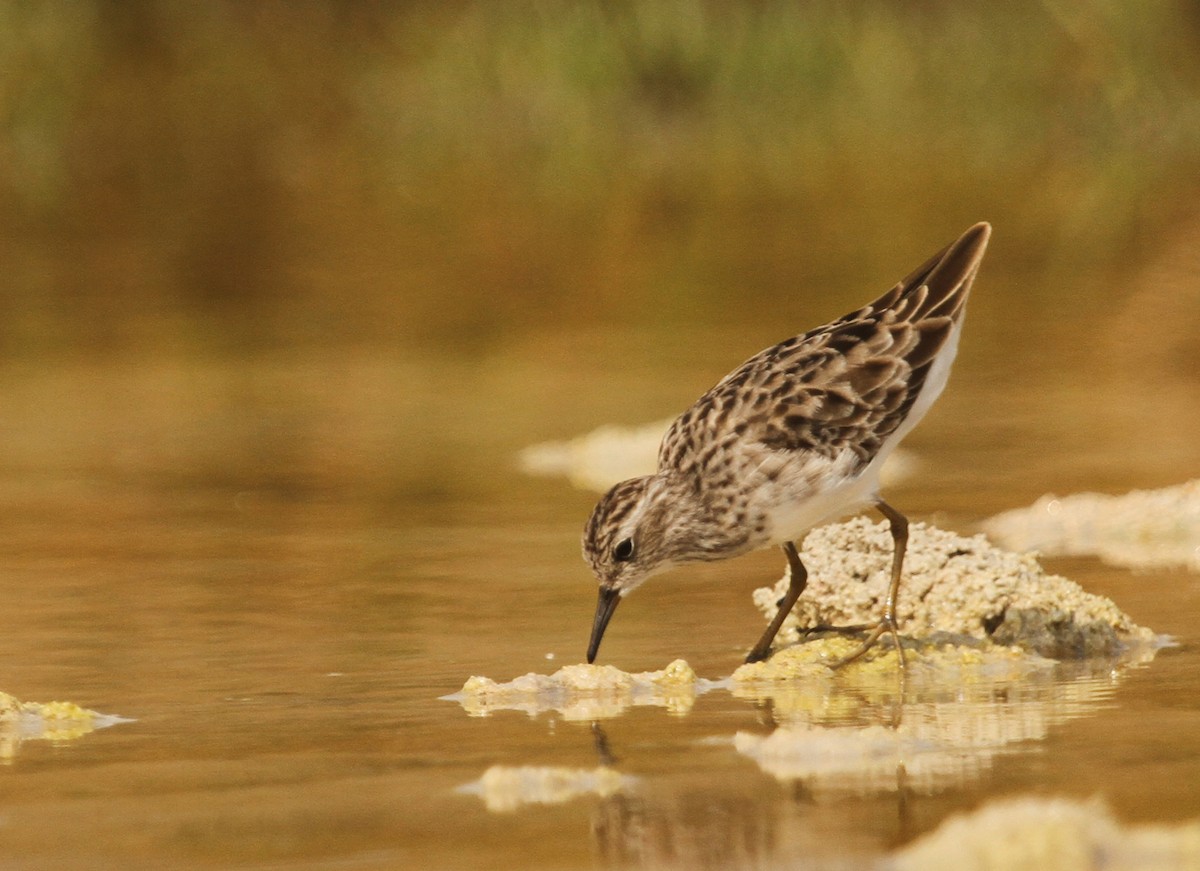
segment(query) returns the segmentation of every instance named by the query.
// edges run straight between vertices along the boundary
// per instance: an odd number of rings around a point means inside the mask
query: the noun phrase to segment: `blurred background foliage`
[[[7,284],[0,298],[0,340],[8,354],[149,351],[220,353],[349,343],[457,351],[489,348],[566,324],[707,323],[771,318],[791,287],[853,286],[852,302],[977,219],[994,222],[1008,271],[1041,276],[1029,295],[1046,294],[1080,268],[1111,275],[1113,289],[1182,221],[1193,218],[1200,167],[1200,5],[1182,0],[1019,0],[1005,4],[660,0],[656,2],[289,2],[98,0],[51,3],[6,1],[0,3],[0,249]],[[806,320],[789,316],[780,336]]]

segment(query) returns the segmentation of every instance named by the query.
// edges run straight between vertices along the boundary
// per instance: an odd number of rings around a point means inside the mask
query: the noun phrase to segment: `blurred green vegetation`
[[[1193,211],[1200,175],[1200,7],[1182,0],[1019,0],[1005,4],[661,0],[657,2],[354,3],[133,0],[35,3],[0,1],[0,250],[7,278],[0,299],[0,349],[9,354],[149,348],[204,352],[352,342],[476,349],[565,324],[661,321],[668,323],[775,317],[793,296],[826,292],[855,305],[889,276],[978,219],[993,221],[1005,269],[1040,276],[1027,292],[1050,295],[1080,269],[1112,276],[1112,289]]]

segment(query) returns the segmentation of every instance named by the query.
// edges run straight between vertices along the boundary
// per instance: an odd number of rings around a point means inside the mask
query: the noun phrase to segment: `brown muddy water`
[[[883,867],[955,818],[1006,798],[1099,799],[1120,827],[1200,822],[1200,572],[1121,569],[1084,556],[1046,562],[1178,643],[1138,666],[1066,665],[1013,684],[741,696],[717,687],[685,707],[640,706],[593,721],[558,712],[473,714],[446,697],[476,674],[501,681],[582,661],[596,596],[578,541],[596,495],[517,469],[524,446],[673,416],[752,352],[861,306],[977,220],[995,225],[946,394],[904,445],[918,465],[887,499],[914,519],[963,533],[1046,494],[1164,487],[1200,477],[1200,233],[1195,206],[1200,127],[1195,4],[717,3],[185,3],[0,3],[0,614],[0,692],[29,703],[70,702],[115,718],[99,729],[18,716],[0,695],[0,871],[83,869],[851,869]],[[601,661],[638,673],[684,658],[703,679],[728,677],[764,626],[750,593],[781,574],[780,555],[764,553],[657,577],[620,608],[604,639]],[[870,734],[884,752],[860,759],[837,742]],[[486,785],[505,780],[560,789],[496,794]],[[793,739],[791,757],[762,752],[776,736]]]
[[[732,365],[790,330],[766,327],[660,335],[638,332],[553,334],[467,361],[350,350],[202,362],[165,359],[32,363],[2,372],[0,575],[6,611],[0,642],[0,689],[26,701],[66,700],[130,720],[74,738],[15,740],[0,771],[0,863],[6,868],[869,868],[951,817],[1002,796],[1100,797],[1123,825],[1200,819],[1200,576],[1181,570],[1133,572],[1088,559],[1049,560],[1049,567],[1114,600],[1139,622],[1179,642],[1138,668],[1064,668],[1038,684],[1001,693],[834,704],[815,728],[902,723],[906,713],[965,706],[1010,737],[958,753],[936,771],[780,772],[735,749],[734,735],[769,736],[787,720],[777,703],[712,690],[685,712],[643,706],[595,723],[509,711],[476,718],[443,698],[474,674],[503,680],[583,661],[595,591],[578,551],[579,532],[594,497],[557,480],[522,477],[513,458],[525,443],[570,436],[606,422],[638,423],[676,412]],[[1067,304],[1014,312],[1003,305],[1004,281],[981,279],[955,376],[940,404],[908,441],[921,465],[890,497],[913,517],[965,532],[989,515],[1053,492],[1159,486],[1193,478],[1200,467],[1200,391],[1164,351],[1142,366],[1138,340]],[[684,658],[705,678],[727,677],[762,628],[749,593],[780,573],[782,560],[771,552],[657,578],[629,600],[610,628],[601,659],[635,672]],[[492,806],[471,788],[492,766],[593,769],[605,762],[630,779],[625,789]],[[816,305],[795,318],[797,329],[841,312]]]

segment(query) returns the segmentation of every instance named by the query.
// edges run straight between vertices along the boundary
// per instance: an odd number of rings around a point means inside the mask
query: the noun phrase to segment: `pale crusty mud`
[[[1159,639],[1148,629],[1138,626],[1108,599],[1088,593],[1068,579],[1046,573],[1032,555],[1011,553],[992,546],[982,535],[966,537],[918,523],[911,526],[898,612],[906,662],[905,680],[911,689],[991,687],[1045,673],[1058,660],[1078,660],[1100,657],[1128,664],[1152,658]],[[505,683],[474,675],[457,694],[448,697],[474,717],[512,710],[535,716],[552,710],[567,720],[585,721],[618,716],[634,706],[658,706],[680,714],[690,711],[698,696],[716,687],[729,687],[736,695],[772,699],[778,714],[835,685],[842,694],[880,684],[892,692],[901,665],[888,635],[859,660],[835,671],[829,667],[857,649],[857,639],[837,635],[801,634],[798,627],[868,623],[878,619],[890,577],[893,544],[887,525],[859,518],[813,530],[804,543],[803,558],[809,569],[808,586],[778,635],[775,654],[767,661],[739,667],[727,682],[699,679],[686,662],[678,659],[660,671],[631,674],[609,665],[568,665],[549,675],[530,673]],[[755,601],[769,619],[789,582],[786,575],[775,586],[755,590]]]
[[[1156,636],[1148,629],[1138,626],[1108,599],[1087,592],[1069,579],[1046,573],[1032,555],[1011,553],[991,545],[983,535],[965,537],[924,524],[912,523],[897,610],[901,633],[905,638],[953,641],[957,637],[1009,646],[1056,659],[1116,656],[1129,649],[1153,644]],[[803,543],[802,556],[809,573],[807,588],[782,628],[777,645],[799,641],[798,627],[871,623],[879,618],[890,577],[893,544],[888,525],[860,517],[814,530]],[[774,586],[755,590],[754,601],[769,619],[788,585],[787,574]]]
[[[663,670],[631,674],[609,665],[568,665],[549,676],[530,673],[507,682],[497,682],[487,677],[473,676],[468,679],[459,693],[445,698],[459,702],[469,715],[484,716],[503,710],[522,711],[534,716],[547,711],[557,711],[566,720],[584,721],[616,716],[635,706],[662,706],[674,713],[686,713],[693,707],[696,697],[717,684],[699,678],[684,660],[675,660]]]
[[[480,796],[490,812],[511,812],[528,805],[538,804],[543,805],[561,804],[584,795],[607,797],[628,789],[636,782],[634,778],[624,775],[611,768],[579,769],[538,766],[492,766],[476,781],[459,788],[459,792]]]
[[[571,440],[539,443],[523,449],[518,456],[519,466],[527,473],[537,475],[562,475],[580,489],[603,492],[620,481],[656,472],[659,446],[673,418],[636,426],[606,425]],[[909,476],[916,464],[911,454],[897,449],[889,458],[882,472],[882,481],[889,485]]]
[[[1084,493],[1060,497],[1048,493],[1029,507],[1000,513],[983,524],[987,533],[1005,546],[1018,550],[1032,550],[1048,555],[1095,555],[1109,564],[1137,568],[1182,567],[1200,572],[1200,479],[1175,486],[1154,490],[1136,490],[1120,496],[1094,493]]]
[[[528,474],[566,476],[573,486],[602,493],[619,481],[652,473],[656,470],[658,447],[673,419],[666,419],[638,426],[607,425],[567,441],[541,443],[527,447],[519,453],[519,466]]]
[[[1173,826],[1123,826],[1099,803],[1060,799],[1027,797],[993,802],[972,813],[947,820],[940,827],[894,854],[882,867],[902,871],[1026,871],[1048,869],[1056,871],[1192,871],[1200,867],[1200,820]]]
[[[765,773],[783,783],[802,782],[807,792],[814,795],[833,794],[867,796],[905,790],[926,795],[952,788],[963,788],[977,780],[989,767],[988,748],[957,748],[941,744],[932,744],[904,722],[897,727],[879,725],[857,726],[822,726],[784,725],[765,735],[739,731],[734,738],[734,747],[741,754],[754,760]]]
[[[21,743],[27,740],[42,740],[63,741],[75,739],[98,729],[110,726],[126,720],[85,709],[73,703],[57,701],[48,703],[22,702],[9,694],[0,692],[0,759],[10,759],[15,755]]]

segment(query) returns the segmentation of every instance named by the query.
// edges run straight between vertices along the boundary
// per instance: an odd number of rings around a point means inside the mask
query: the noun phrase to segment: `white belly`
[[[892,451],[923,417],[944,389],[956,351],[962,324],[954,329],[930,367],[922,390],[907,417],[887,439],[868,465],[857,474],[852,474],[855,458],[847,453],[832,463],[821,458],[811,458],[804,462],[786,462],[776,481],[764,487],[762,504],[767,518],[768,544],[779,544],[800,539],[812,528],[862,510],[878,502],[880,470]]]
[[[858,475],[849,478],[839,470],[839,465],[848,465],[853,458],[847,454],[845,463],[824,464],[828,467],[828,475],[819,474],[815,479],[807,477],[805,482],[793,479],[799,486],[780,491],[778,499],[773,499],[766,509],[769,539],[768,544],[777,544],[802,539],[812,528],[857,512],[875,503],[878,498],[878,471],[883,461],[879,455]]]

